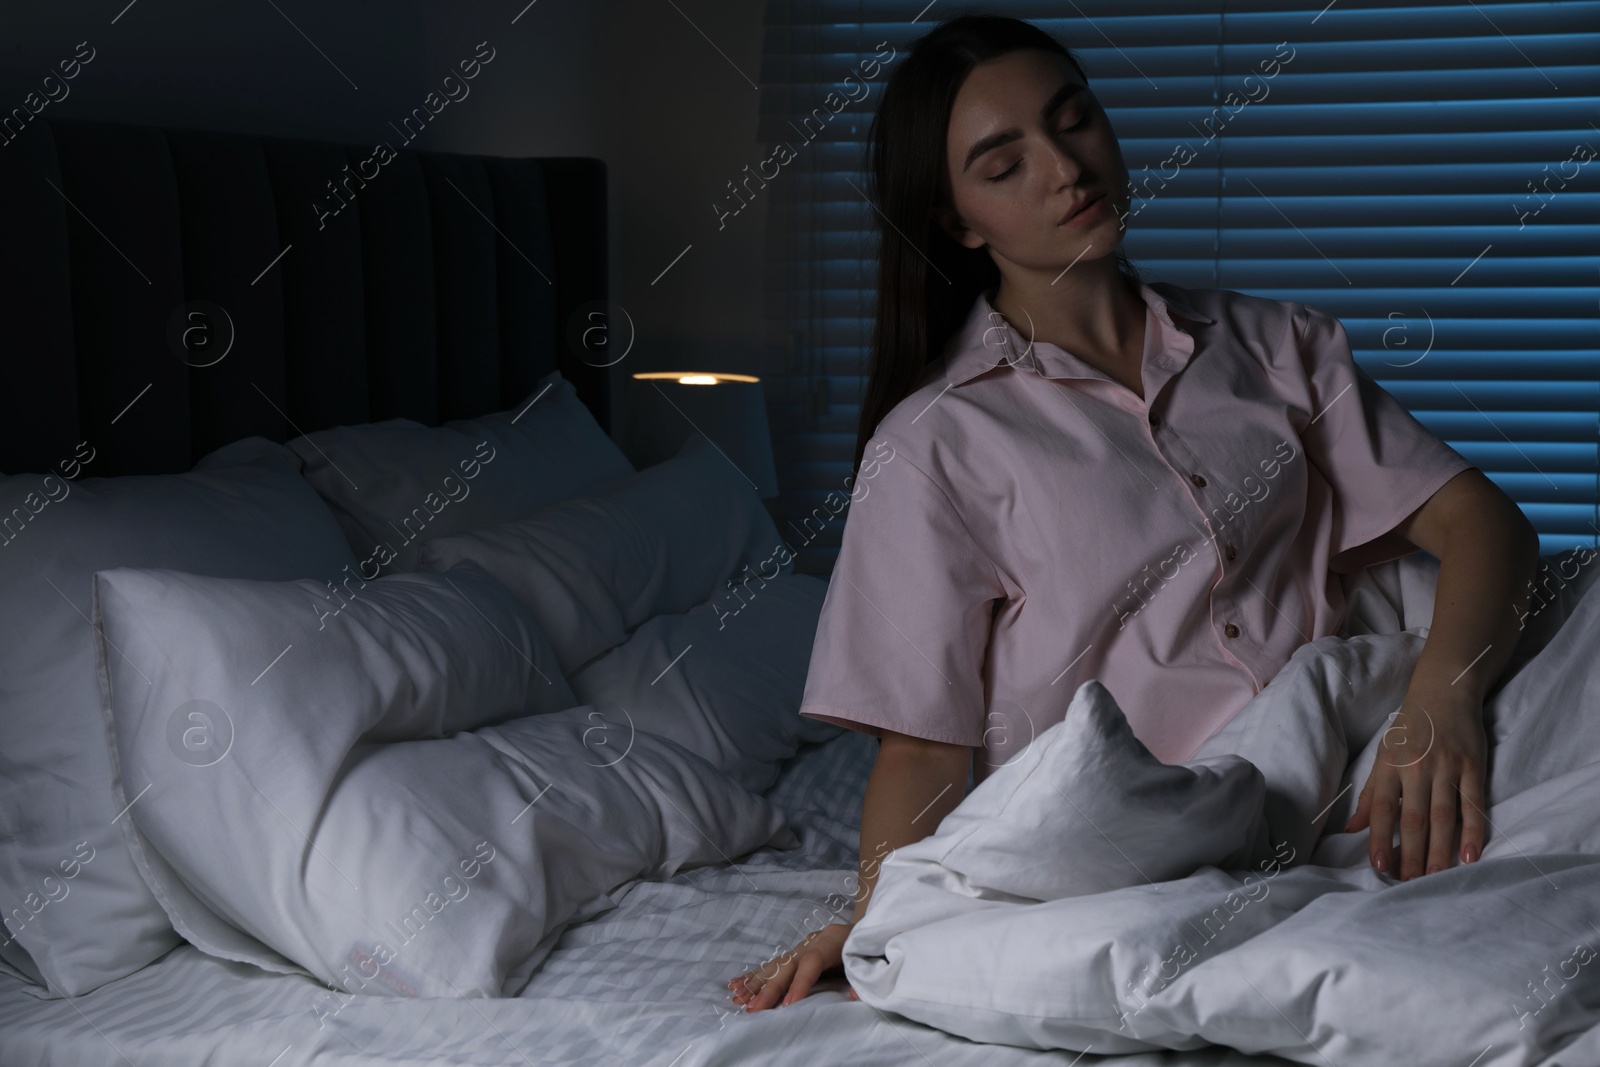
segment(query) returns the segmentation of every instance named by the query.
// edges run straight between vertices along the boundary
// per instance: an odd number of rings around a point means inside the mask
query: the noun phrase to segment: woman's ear
[[[974,249],[983,247],[986,243],[980,236],[965,227],[953,211],[947,206],[940,205],[935,211],[935,221],[952,240],[965,247]]]

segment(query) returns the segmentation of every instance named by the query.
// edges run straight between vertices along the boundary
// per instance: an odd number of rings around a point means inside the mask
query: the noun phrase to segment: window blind
[[[884,83],[913,40],[951,14],[985,12],[1025,17],[1076,52],[1117,133],[1137,196],[1123,245],[1144,278],[1306,302],[1343,320],[1358,364],[1435,433],[1468,458],[1517,501],[1539,531],[1543,553],[1600,543],[1600,28],[1600,0],[1513,3],[1236,0],[1030,0],[960,7],[865,0],[767,0],[759,139],[793,152],[768,188],[767,308],[772,337],[787,355],[787,372],[768,383],[783,493],[773,508],[806,573],[830,573],[843,525],[856,427],[868,370],[877,254],[865,174],[866,135]]]

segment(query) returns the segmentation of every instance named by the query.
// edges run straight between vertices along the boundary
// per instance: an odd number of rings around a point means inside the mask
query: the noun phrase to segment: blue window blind
[[[1027,18],[1076,52],[1117,133],[1137,195],[1123,245],[1144,278],[1306,302],[1342,319],[1361,368],[1516,500],[1539,531],[1545,554],[1600,540],[1600,2],[1351,2],[1032,0],[951,8],[912,1],[767,0],[760,139],[789,145],[794,155],[761,195],[769,197],[768,310],[772,328],[788,353],[788,373],[770,383],[783,493],[775,508],[806,572],[828,573],[837,550],[857,422],[868,371],[876,248],[864,169],[870,116],[897,58],[941,17],[985,11]]]

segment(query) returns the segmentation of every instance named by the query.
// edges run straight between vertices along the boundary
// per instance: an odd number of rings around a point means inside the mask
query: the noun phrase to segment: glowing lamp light
[[[727,382],[759,383],[760,379],[754,376],[721,372],[636,372],[632,377],[639,380],[675,380],[678,384],[691,385],[711,385]]]

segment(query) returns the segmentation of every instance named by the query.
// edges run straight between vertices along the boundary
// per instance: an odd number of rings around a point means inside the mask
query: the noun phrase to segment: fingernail
[[[1429,874],[1437,873],[1441,868],[1437,865],[1430,865],[1427,869],[1426,873]]]
[[[1469,845],[1464,849],[1464,856],[1465,862],[1471,863],[1476,861],[1478,857],[1478,852],[1475,846]]]
[[[1374,864],[1376,869],[1380,871],[1387,871],[1388,861],[1387,853],[1380,853],[1377,856]]]

